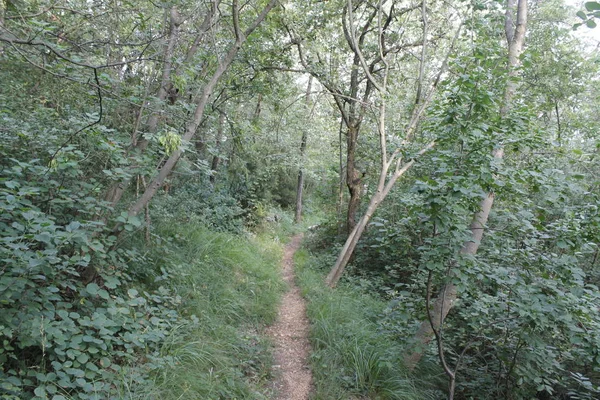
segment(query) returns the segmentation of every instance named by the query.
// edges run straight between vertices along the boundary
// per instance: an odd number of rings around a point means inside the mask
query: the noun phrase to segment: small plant
[[[307,313],[311,322],[311,339],[313,350],[311,361],[315,382],[317,398],[326,399],[352,398],[360,396],[376,399],[436,399],[440,395],[431,384],[422,383],[411,377],[403,370],[401,361],[402,347],[389,336],[381,332],[378,327],[377,319],[385,307],[385,302],[378,300],[371,296],[343,285],[332,291],[326,287],[323,280],[321,264],[332,257],[324,253],[311,257],[306,250],[301,250],[296,253],[295,262],[297,267],[299,283],[308,301]]]

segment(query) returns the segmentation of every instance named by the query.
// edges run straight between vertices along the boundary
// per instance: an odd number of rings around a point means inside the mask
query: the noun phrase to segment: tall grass
[[[332,291],[323,284],[324,277],[317,258],[311,257],[307,251],[303,249],[297,252],[295,258],[298,281],[308,302],[307,311],[311,322],[312,366],[316,389],[315,398],[320,400],[369,398],[370,399],[439,399],[439,393],[427,389],[430,385],[408,375],[402,367],[401,357],[403,350],[393,339],[378,331],[377,318],[383,311],[386,303],[348,287],[341,286]]]
[[[148,285],[169,287],[183,299],[180,313],[190,316],[194,323],[173,327],[162,348],[161,359],[167,358],[169,362],[153,371],[154,385],[132,389],[135,385],[124,385],[123,398],[140,399],[266,399],[269,395],[268,384],[271,361],[270,345],[261,333],[264,326],[274,321],[277,314],[277,307],[283,287],[279,273],[280,245],[270,240],[259,237],[252,239],[225,233],[212,232],[203,227],[191,223],[186,225],[161,225],[155,228],[158,237],[167,239],[153,249],[147,257],[149,263],[136,269],[147,268],[144,272]]]
[[[292,211],[285,211],[278,207],[272,207],[267,210],[267,215],[258,226],[254,227],[254,231],[259,233],[262,237],[269,238],[277,242],[285,243],[294,235],[301,232],[306,232],[311,227],[319,224],[326,219],[326,215],[324,211],[312,205],[308,207],[305,203],[305,211],[307,209],[311,211],[303,213],[302,221],[299,223],[294,223],[294,216]],[[313,204],[309,202],[307,204]]]

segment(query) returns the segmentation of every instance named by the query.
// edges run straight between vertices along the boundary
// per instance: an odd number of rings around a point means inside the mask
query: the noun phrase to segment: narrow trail
[[[275,346],[274,356],[275,360],[273,368],[275,379],[273,384],[274,394],[274,400],[308,400],[312,387],[312,374],[309,366],[308,359],[310,352],[310,344],[308,339],[309,329],[309,322],[306,315],[306,304],[300,293],[300,289],[294,282],[294,271],[293,256],[300,246],[303,234],[298,234],[292,238],[291,242],[285,248],[282,263],[283,280],[289,285],[289,289],[284,295],[279,309],[277,322],[266,331],[272,339]]]

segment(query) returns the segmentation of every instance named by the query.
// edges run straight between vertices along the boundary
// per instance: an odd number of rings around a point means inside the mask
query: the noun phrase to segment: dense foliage
[[[309,252],[299,254],[299,280],[310,303],[316,396],[321,399],[366,396],[372,398],[549,399],[592,399],[600,397],[600,171],[598,49],[590,41],[600,9],[598,2],[586,2],[580,10],[554,0],[541,2],[481,0],[452,2],[296,1],[206,2],[0,1],[0,399],[268,398],[271,349],[261,330],[273,317],[282,286],[276,273],[277,243],[293,229],[290,214],[295,206],[323,220],[308,241]],[[326,288],[320,281],[345,253],[348,266],[337,290]],[[447,315],[431,315],[449,287],[456,292]],[[526,26],[523,49],[511,60],[512,33]],[[360,221],[366,222],[352,250],[341,248]],[[476,225],[485,199],[494,201],[482,225]],[[475,251],[465,251],[478,229],[484,234]],[[418,337],[430,325],[436,335]],[[417,363],[411,364],[407,355],[417,352]],[[529,5],[525,25],[521,8]]]

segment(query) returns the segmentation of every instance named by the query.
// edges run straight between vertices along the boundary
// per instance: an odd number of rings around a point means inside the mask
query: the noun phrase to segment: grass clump
[[[149,262],[138,270],[148,286],[165,287],[177,294],[183,299],[178,313],[188,316],[192,322],[173,326],[169,336],[165,338],[160,357],[171,361],[155,370],[153,384],[142,388],[124,384],[123,398],[144,399],[267,399],[269,394],[266,383],[270,377],[271,356],[269,343],[261,334],[262,328],[276,319],[279,298],[283,288],[279,274],[280,244],[259,237],[251,239],[226,233],[216,233],[196,224],[190,223],[185,225],[161,225],[156,228],[157,237],[168,239],[152,250],[146,258]]]
[[[437,399],[436,393],[422,388],[428,387],[407,374],[402,365],[402,347],[390,337],[379,331],[377,321],[386,305],[383,301],[349,287],[340,286],[333,291],[324,285],[324,274],[320,267],[322,264],[330,265],[326,260],[310,255],[304,248],[295,254],[298,281],[308,302],[307,311],[311,323],[312,365],[316,390],[316,399],[347,399],[368,397],[370,399]]]

